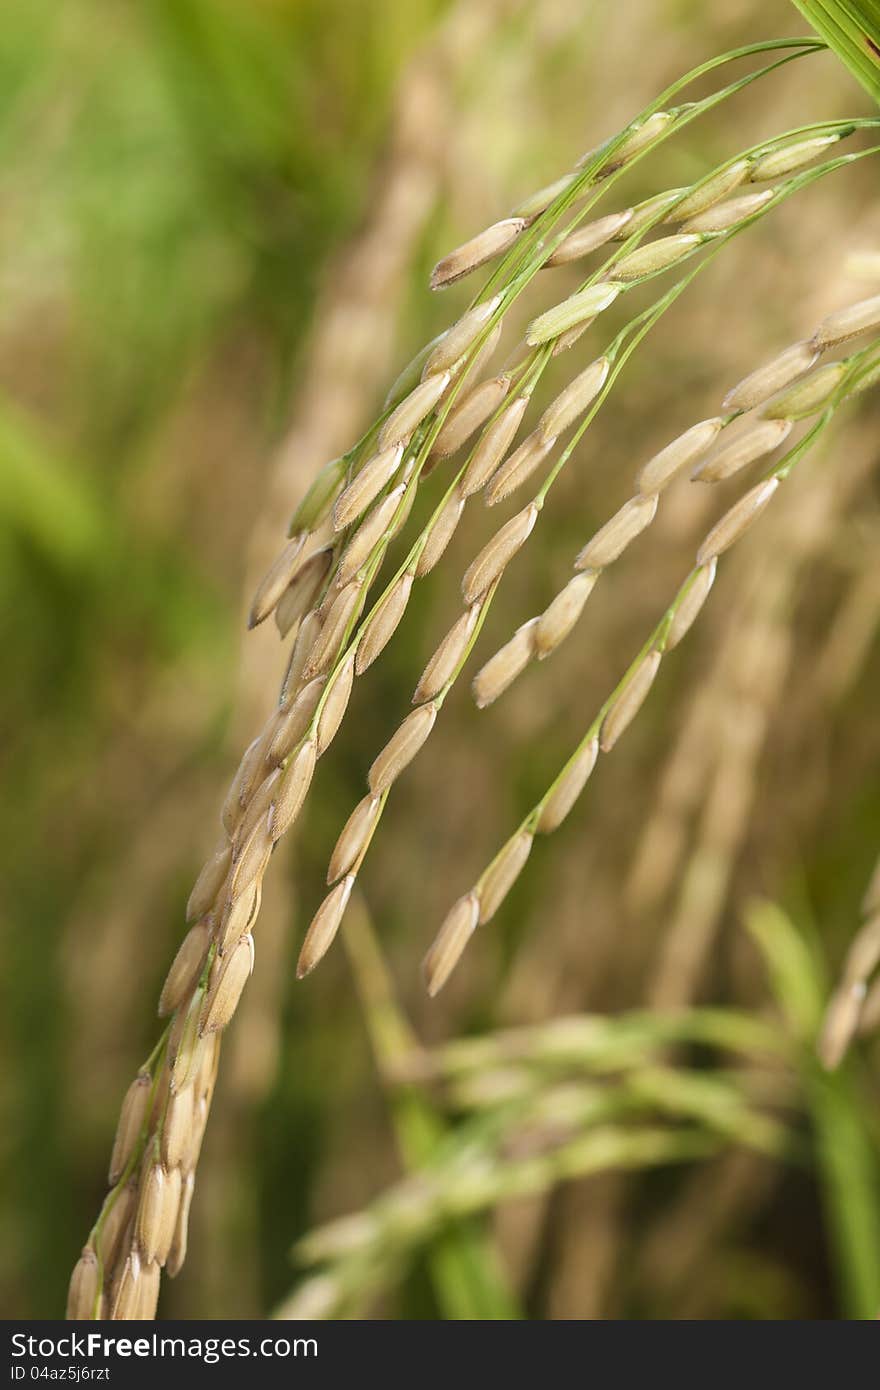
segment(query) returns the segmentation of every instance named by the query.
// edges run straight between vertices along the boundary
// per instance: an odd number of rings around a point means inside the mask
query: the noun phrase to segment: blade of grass
[[[514,1320],[522,1316],[505,1281],[492,1244],[477,1221],[465,1220],[452,1223],[433,1239],[427,1261],[444,1317],[457,1320]],[[419,1050],[419,1045],[394,996],[393,986],[363,898],[359,897],[352,902],[342,933],[380,1075],[387,1081],[399,1071],[402,1060]],[[445,1130],[444,1121],[419,1084],[395,1084],[391,1090],[389,1104],[403,1160],[409,1170],[414,1172],[432,1159]]]
[[[746,911],[746,926],[762,952],[780,1005],[803,1047],[799,1064],[814,1133],[815,1154],[833,1262],[844,1316],[855,1319],[874,1319],[880,1308],[880,1161],[864,1120],[864,1099],[851,1065],[826,1074],[815,1056],[815,1043],[827,991],[820,962],[804,936],[777,904],[762,901],[753,903]]]
[[[880,104],[880,5],[874,0],[861,3],[856,0],[793,0],[794,4],[875,100]]]

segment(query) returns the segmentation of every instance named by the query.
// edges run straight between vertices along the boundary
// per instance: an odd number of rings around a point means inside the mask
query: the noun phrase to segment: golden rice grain
[[[749,194],[717,204],[690,219],[681,226],[685,233],[713,234],[727,231],[755,214],[776,195],[776,190],[772,188]]]
[[[591,222],[571,232],[548,258],[544,264],[548,267],[559,266],[580,259],[606,243],[617,235],[630,221],[633,214],[631,209],[626,209],[621,212],[611,214]]]
[[[437,696],[454,674],[462,657],[473,632],[480,610],[480,603],[475,603],[465,610],[442,640],[427,664],[418,683],[412,698],[412,703],[418,705]]]
[[[535,618],[518,628],[512,638],[487,661],[474,678],[472,684],[472,695],[479,709],[485,708],[496,700],[524,670],[535,654],[535,635],[540,618]]]
[[[442,289],[462,278],[481,265],[502,254],[510,248],[528,224],[522,216],[500,220],[458,247],[439,261],[431,273],[430,286],[433,290]]]
[[[136,1147],[146,1122],[152,1087],[152,1078],[148,1072],[143,1071],[138,1074],[127,1090],[121,1108],[111,1154],[108,1181],[111,1188],[118,1182]]]
[[[331,546],[324,546],[312,553],[304,563],[279,600],[275,610],[275,622],[282,637],[287,635],[312,607],[330,569],[333,554]]]
[[[577,622],[598,577],[595,571],[587,571],[574,576],[556,596],[538,620],[534,635],[535,654],[540,661],[554,651],[569,634]]]
[[[666,650],[672,650],[678,645],[687,633],[704,605],[714,582],[717,561],[714,557],[708,564],[702,566],[689,587],[683,600],[677,607],[666,637]]]
[[[268,749],[268,760],[274,764],[278,764],[288,757],[291,751],[302,739],[310,725],[322,693],[326,684],[326,677],[321,676],[313,679],[302,688],[287,711],[282,713],[276,724]]]
[[[543,436],[537,427],[510,456],[502,462],[492,477],[486,490],[485,501],[488,506],[492,506],[505,499],[533,475],[551,452],[556,442],[555,438]]]
[[[650,690],[660,665],[661,655],[659,651],[653,650],[642,660],[603,720],[599,741],[602,752],[609,752],[629,726],[641,707]]]
[[[304,618],[298,630],[281,688],[281,695],[279,707],[283,710],[289,708],[304,682],[308,679],[304,675],[305,668],[312,655],[323,627],[323,618],[319,610],[312,610]]]
[[[368,776],[368,784],[373,795],[379,795],[390,787],[418,753],[430,734],[436,719],[437,707],[431,702],[414,710],[407,716],[372,764]]]
[[[72,1272],[68,1290],[66,1313],[67,1320],[93,1320],[100,1297],[102,1284],[100,1265],[95,1251],[86,1246]]]
[[[723,401],[723,407],[728,410],[749,410],[764,402],[808,371],[817,360],[818,351],[811,343],[801,342],[793,345],[750,374],[728,392]]]
[[[304,742],[294,754],[284,773],[278,788],[276,798],[269,814],[269,832],[274,842],[280,839],[299,814],[313,777],[318,747],[312,738]]]
[[[190,895],[186,909],[186,921],[191,922],[202,916],[209,910],[228,871],[231,859],[231,847],[224,841],[214,852],[205,864],[200,872]]]
[[[450,541],[460,519],[464,506],[464,499],[459,490],[454,489],[432,526],[416,564],[416,578],[423,578],[436,566]]]
[[[380,451],[366,462],[335,502],[333,509],[333,529],[338,531],[348,526],[360,516],[372,503],[398,470],[403,456],[403,445],[396,443]]]
[[[108,1210],[106,1205],[100,1221],[100,1229],[96,1235],[97,1252],[106,1272],[117,1264],[117,1256],[124,1238],[130,1237],[137,1197],[137,1181],[133,1179],[108,1199],[111,1203]],[[130,1239],[126,1239],[126,1246],[130,1245]]]
[[[273,842],[269,832],[270,811],[268,809],[265,817],[256,824],[247,840],[243,841],[231,872],[229,893],[230,901],[234,901],[250,889],[255,882],[261,879],[271,853]],[[282,793],[282,785],[280,781],[276,790],[279,797]]]
[[[301,532],[293,537],[284,548],[259,585],[252,601],[248,621],[249,628],[253,628],[263,621],[273,610],[300,566],[302,554],[306,539],[306,532]]]
[[[575,754],[566,766],[542,805],[537,824],[537,833],[551,834],[562,824],[580,795],[595,766],[599,749],[598,740],[593,738]]]
[[[424,960],[423,971],[428,994],[434,998],[446,982],[459,960],[478,923],[479,917],[479,903],[475,894],[471,892],[459,899],[450,910]]]
[[[628,501],[617,512],[593,537],[577,555],[574,563],[577,570],[598,570],[615,561],[623,552],[653,520],[657,507],[657,496],[639,494]]]
[[[502,461],[516,434],[529,401],[529,397],[522,395],[515,398],[486,429],[474,449],[459,485],[460,498],[466,498],[479,491]]]
[[[135,1226],[138,1243],[143,1261],[150,1263],[157,1259],[162,1231],[166,1184],[166,1173],[161,1163],[153,1161],[149,1164],[141,1181],[140,1194]]]
[[[482,596],[500,576],[529,536],[537,520],[538,508],[534,503],[530,504],[505,524],[482,549],[465,573],[461,587],[464,602],[469,605]]]
[[[303,942],[296,968],[297,979],[302,979],[317,966],[334,940],[349,900],[355,877],[349,875],[336,884],[327,895],[312,920]]]
[[[778,486],[778,479],[772,478],[758,484],[743,496],[715,525],[702,542],[697,552],[697,564],[702,565],[725,551],[744,534],[768,505]]]
[[[363,586],[358,580],[351,580],[338,594],[331,605],[325,621],[311,649],[303,667],[301,678],[304,682],[328,669],[335,661],[345,634],[355,616],[363,595]]]
[[[160,1017],[165,1017],[174,1011],[187,996],[198,978],[205,960],[211,937],[211,930],[208,922],[204,921],[193,926],[187,933],[178,949],[163,985],[159,1000],[158,1011]]]
[[[187,1248],[189,1215],[194,1189],[194,1175],[191,1171],[183,1180],[182,1189],[173,1239],[166,1266],[166,1273],[173,1278],[179,1271],[185,1260]]]
[[[757,420],[748,428],[734,437],[724,440],[693,472],[694,479],[706,482],[720,481],[732,476],[751,464],[773,452],[784,440],[792,428],[791,422],[785,419]]]
[[[394,410],[381,428],[378,439],[378,445],[380,449],[405,441],[435,407],[449,384],[450,376],[448,371],[437,373],[422,380]]]
[[[843,342],[864,332],[880,327],[880,294],[848,306],[829,315],[820,323],[811,340],[816,348],[822,350]]]
[[[252,972],[254,961],[254,946],[252,934],[246,933],[225,959],[217,958],[212,980],[204,1000],[199,1029],[201,1036],[221,1031],[226,1027],[235,1011],[247,980]]]
[[[446,457],[456,452],[495,412],[501,404],[510,388],[510,376],[500,375],[489,379],[477,385],[454,404],[439,431],[431,448],[431,457]]]
[[[636,483],[640,492],[644,495],[659,493],[683,470],[697,462],[714,441],[723,424],[722,417],[714,417],[697,423],[662,449],[645,464],[637,475]]]
[[[454,366],[475,340],[498,309],[501,303],[501,296],[495,296],[489,300],[470,309],[447,332],[443,334],[427,360],[424,371],[426,377]]]
[[[163,1163],[168,1171],[178,1168],[185,1156],[193,1123],[194,1095],[194,1088],[188,1088],[183,1092],[169,1097],[160,1133],[160,1155]]]
[[[507,842],[482,878],[479,889],[479,924],[485,924],[494,916],[524,867],[532,848],[533,836],[529,831],[522,831]]]
[[[545,440],[554,440],[566,430],[592,403],[603,387],[607,378],[610,365],[608,358],[603,356],[597,359],[569,383],[543,413],[539,421],[538,430]]]
[[[406,492],[406,483],[400,483],[382,499],[370,511],[346,546],[340,559],[337,574],[337,584],[344,585],[372,558],[379,543],[391,529]],[[331,626],[329,613],[325,627]]]
[[[354,808],[338,838],[330,859],[327,876],[328,886],[333,884],[352,869],[369,839],[378,817],[380,798],[369,793]]]
[[[111,1320],[131,1320],[138,1317],[142,1280],[140,1255],[134,1247],[128,1254],[122,1267],[114,1294],[111,1309]]]
[[[316,752],[319,757],[326,751],[338,731],[345,714],[351,694],[355,672],[356,651],[352,650],[345,656],[333,678],[318,720],[316,735]]]

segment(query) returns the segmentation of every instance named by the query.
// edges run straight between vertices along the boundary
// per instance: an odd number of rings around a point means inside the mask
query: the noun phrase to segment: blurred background
[[[458,611],[458,577],[498,522],[475,504],[432,580],[417,589],[398,637],[356,689],[347,723],[316,777],[307,816],[272,864],[257,936],[257,968],[227,1041],[196,1190],[187,1266],[163,1291],[160,1316],[225,1318],[308,1311],[376,1317],[825,1318],[875,1315],[880,1305],[880,1053],[867,1040],[832,1080],[813,1064],[813,1040],[880,843],[878,407],[867,395],[786,489],[785,503],[724,564],[704,619],[665,669],[646,711],[557,836],[537,846],[522,881],[436,1002],[424,997],[419,963],[440,921],[551,779],[672,595],[718,502],[685,483],[640,545],[598,588],[574,639],[482,714],[461,682],[424,753],[391,797],[345,936],[315,975],[297,986],[293,970],[302,933],[322,894],[327,857],[375,753],[402,717],[417,674]],[[634,0],[622,7],[561,0],[147,0],[138,6],[29,0],[0,25],[0,568],[3,624],[2,977],[0,1109],[0,1307],[7,1318],[58,1316],[71,1266],[99,1208],[119,1098],[156,1036],[155,1003],[230,775],[273,702],[285,657],[272,624],[244,636],[248,599],[310,477],[368,425],[401,365],[468,304],[469,286],[431,297],[426,278],[436,258],[566,169],[690,66],[736,44],[805,30],[784,0]],[[626,499],[635,468],[683,428],[716,411],[726,389],[834,307],[873,291],[846,270],[850,254],[880,247],[876,170],[865,161],[795,198],[723,253],[636,355],[552,497],[525,555],[510,571],[480,641],[477,663],[557,592],[581,543]],[[757,85],[640,164],[619,193],[628,201],[689,182],[751,142],[805,122],[864,112],[866,99],[835,58],[822,54]],[[360,1211],[353,1238],[296,1243],[322,1224]]]

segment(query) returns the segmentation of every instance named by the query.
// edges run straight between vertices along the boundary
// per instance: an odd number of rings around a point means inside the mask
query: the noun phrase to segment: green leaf
[[[794,0],[794,4],[876,101],[880,105],[880,4],[875,0],[859,3],[855,0]]]

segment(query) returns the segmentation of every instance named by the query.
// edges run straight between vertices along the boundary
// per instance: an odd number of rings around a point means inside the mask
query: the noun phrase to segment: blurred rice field
[[[831,1077],[814,1060],[814,1039],[880,845],[878,404],[867,394],[791,483],[785,507],[730,557],[702,622],[671,662],[641,719],[556,837],[537,848],[513,893],[437,1001],[424,996],[420,963],[439,923],[552,777],[682,578],[713,510],[709,492],[681,485],[641,547],[598,588],[575,638],[488,711],[475,710],[464,682],[389,805],[346,934],[314,977],[295,983],[298,944],[322,895],[327,856],[426,660],[458,611],[458,578],[496,523],[476,505],[380,662],[356,687],[348,720],[316,778],[307,815],[268,876],[254,976],[227,1042],[197,1186],[187,1266],[163,1291],[160,1316],[225,1318],[317,1312],[395,1318],[842,1318],[880,1313],[880,1043],[867,1039]],[[692,64],[738,43],[805,30],[792,5],[633,0],[625,6],[525,0],[148,0],[139,6],[35,0],[9,9],[0,28],[0,574],[3,586],[3,977],[0,1109],[0,1309],[7,1318],[58,1316],[71,1266],[100,1205],[119,1098],[156,1036],[155,1003],[228,780],[274,699],[285,657],[270,624],[244,635],[248,599],[310,477],[369,424],[400,366],[468,304],[468,287],[431,297],[426,278],[438,256],[556,176]],[[494,606],[478,651],[483,659],[558,591],[582,542],[626,499],[634,468],[690,423],[715,412],[724,390],[834,307],[873,291],[847,258],[880,247],[876,172],[865,162],[809,189],[738,240],[676,305],[625,372]],[[670,141],[622,185],[629,201],[687,183],[746,144],[798,124],[864,113],[867,99],[832,55],[791,66]],[[328,1223],[360,1212],[355,1258],[340,1256]],[[577,1046],[553,1052],[557,1020],[572,1019]],[[580,1035],[587,1014],[606,1031]]]

